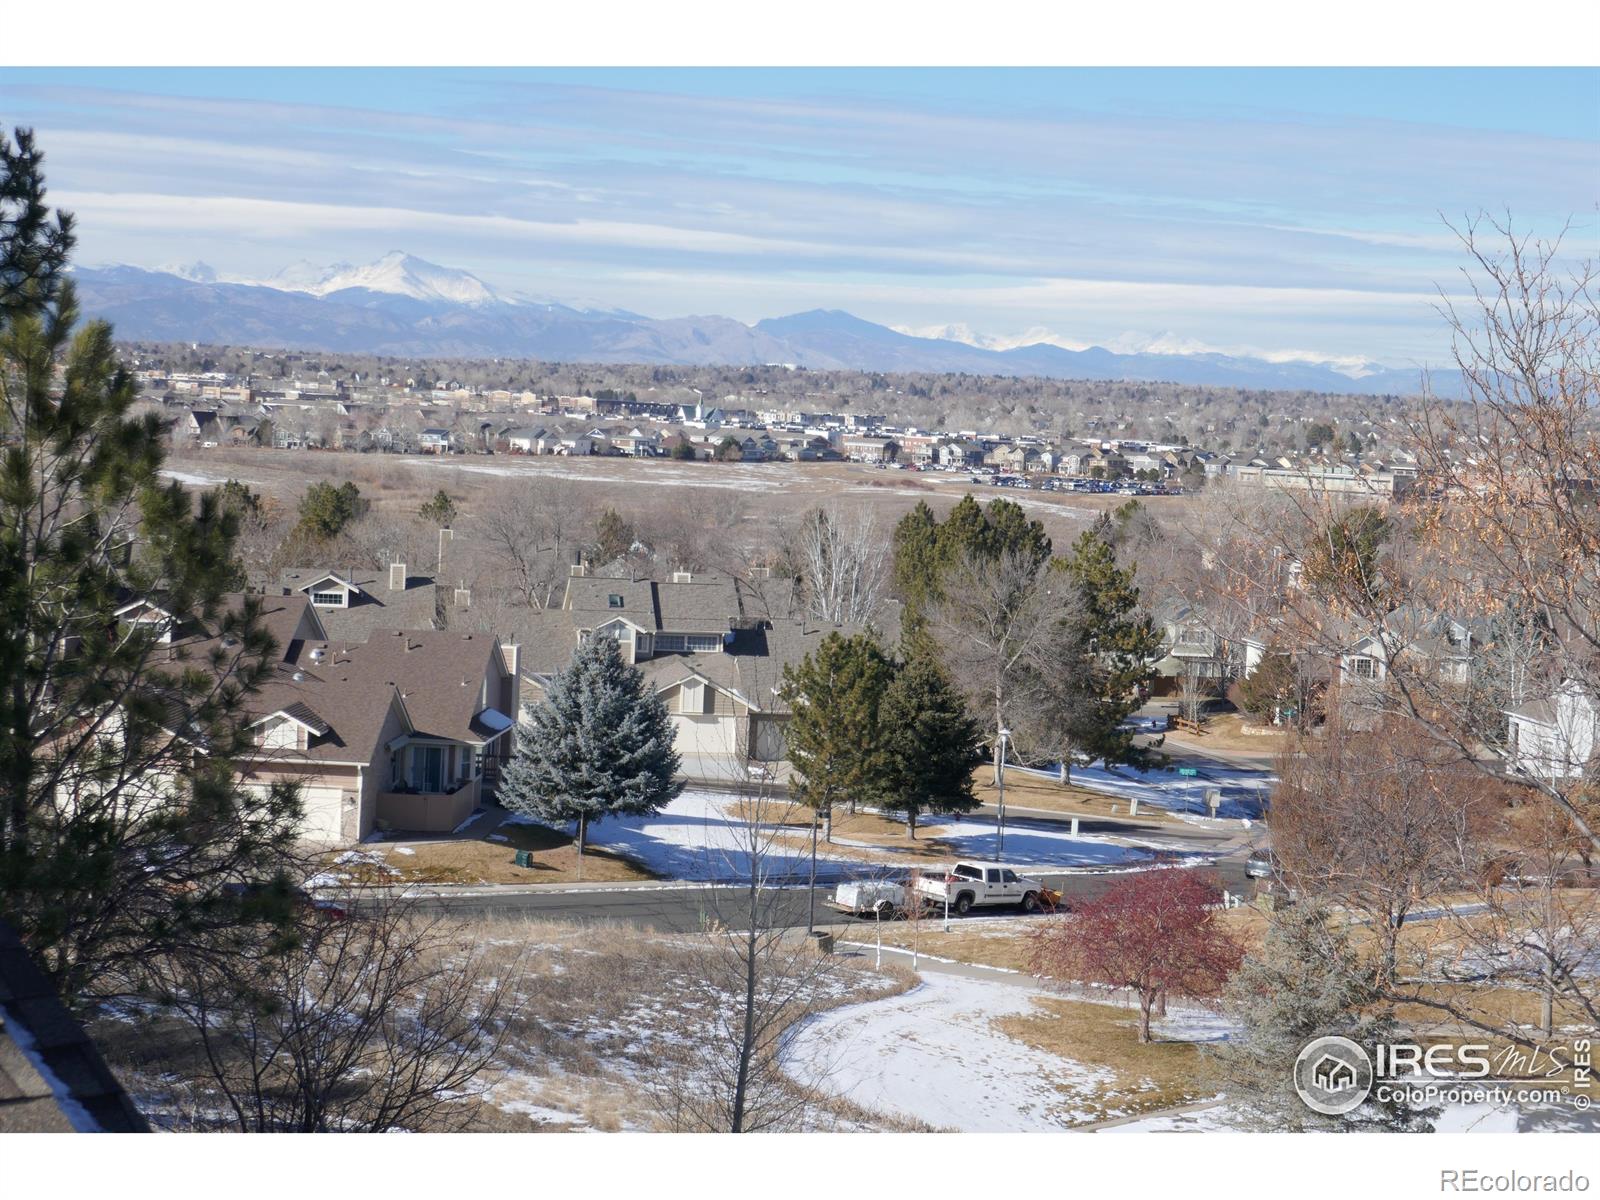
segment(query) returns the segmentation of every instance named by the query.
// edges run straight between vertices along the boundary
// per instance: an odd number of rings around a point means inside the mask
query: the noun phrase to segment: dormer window
[[[615,609],[620,609],[624,607],[624,599],[622,595],[613,593],[608,595],[608,607]]]
[[[342,591],[313,591],[311,597],[313,605],[318,608],[346,607],[346,593]]]

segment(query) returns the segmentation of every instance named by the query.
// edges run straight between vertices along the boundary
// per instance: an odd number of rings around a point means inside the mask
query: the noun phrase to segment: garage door
[[[677,725],[675,745],[680,755],[709,755],[733,757],[739,753],[737,719],[732,716],[707,716],[675,714],[673,718]]]
[[[343,791],[336,787],[319,787],[303,786],[301,790],[301,800],[304,812],[303,835],[306,839],[322,842],[343,840]]]
[[[756,720],[754,727],[755,735],[754,758],[764,762],[774,762],[783,760],[786,756],[786,745],[784,731],[785,723],[781,721],[768,718]]]
[[[344,792],[336,787],[318,787],[301,785],[300,798],[303,810],[302,835],[305,839],[320,842],[338,842],[344,840],[342,815]],[[245,790],[264,798],[269,790],[267,784],[244,784]]]

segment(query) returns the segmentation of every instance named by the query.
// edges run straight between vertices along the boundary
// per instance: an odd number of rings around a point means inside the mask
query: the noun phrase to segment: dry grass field
[[[1091,1097],[1072,1093],[1074,1108],[1086,1110],[1092,1119],[1139,1115],[1203,1101],[1216,1095],[1199,1042],[1162,1038],[1143,1044],[1138,1041],[1138,1012],[1132,1008],[1060,998],[1039,999],[1035,1013],[997,1018],[995,1028],[1038,1050],[1109,1073],[1111,1080],[1098,1082]]]
[[[463,512],[471,515],[474,498],[506,479],[550,477],[571,485],[580,496],[624,510],[666,501],[690,491],[709,492],[739,507],[753,524],[835,499],[866,504],[887,527],[923,499],[941,514],[969,491],[982,501],[1004,497],[1023,506],[1061,547],[1078,536],[1095,515],[1125,502],[1126,497],[1001,488],[971,483],[967,474],[886,469],[852,463],[685,463],[661,459],[501,455],[445,457],[221,447],[174,452],[166,466],[200,486],[234,478],[291,507],[309,483],[354,481],[376,510],[410,514],[440,487],[461,500]],[[1190,503],[1185,497],[1145,497],[1142,502],[1165,511]]]

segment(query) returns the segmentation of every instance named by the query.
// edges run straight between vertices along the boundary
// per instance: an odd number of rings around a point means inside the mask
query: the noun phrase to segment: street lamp
[[[998,792],[997,803],[997,837],[995,861],[1000,863],[1003,854],[1005,819],[1004,774],[1006,744],[1010,737],[1010,731],[1004,728],[999,728],[996,741],[997,767],[996,775]]]

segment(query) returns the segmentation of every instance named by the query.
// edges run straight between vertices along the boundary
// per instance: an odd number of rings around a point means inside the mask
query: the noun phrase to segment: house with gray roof
[[[266,677],[243,702],[255,748],[239,763],[243,786],[264,789],[279,781],[299,784],[306,841],[327,843],[356,841],[377,829],[441,833],[455,828],[493,794],[500,763],[510,754],[520,687],[518,651],[490,634],[373,626],[364,639],[332,639],[310,594],[228,597],[228,608],[259,605],[259,622],[276,644]],[[231,662],[240,652],[238,641],[201,619],[170,615],[153,601],[132,601],[118,617],[124,622],[150,624],[175,655],[196,665]],[[181,737],[186,724],[182,711],[173,711],[170,729]]]
[[[725,575],[676,572],[667,580],[604,577],[574,566],[561,607],[534,614],[518,631],[524,685],[531,700],[540,698],[551,675],[566,666],[579,642],[595,635],[617,639],[625,660],[636,666],[666,703],[676,726],[676,742],[686,776],[716,781],[744,777],[751,768],[782,773],[786,760],[784,727],[791,714],[779,691],[785,667],[796,665],[832,631],[849,636],[861,628],[817,622],[768,599],[794,594],[787,582],[747,581]],[[881,633],[890,643],[898,634],[898,609],[890,610],[892,628]]]
[[[442,627],[439,591],[433,578],[409,574],[405,563],[392,563],[387,572],[358,569],[292,568],[281,571],[277,579],[283,595],[302,594],[309,598],[330,638],[337,640],[364,641],[374,630],[402,628],[427,630]]]

